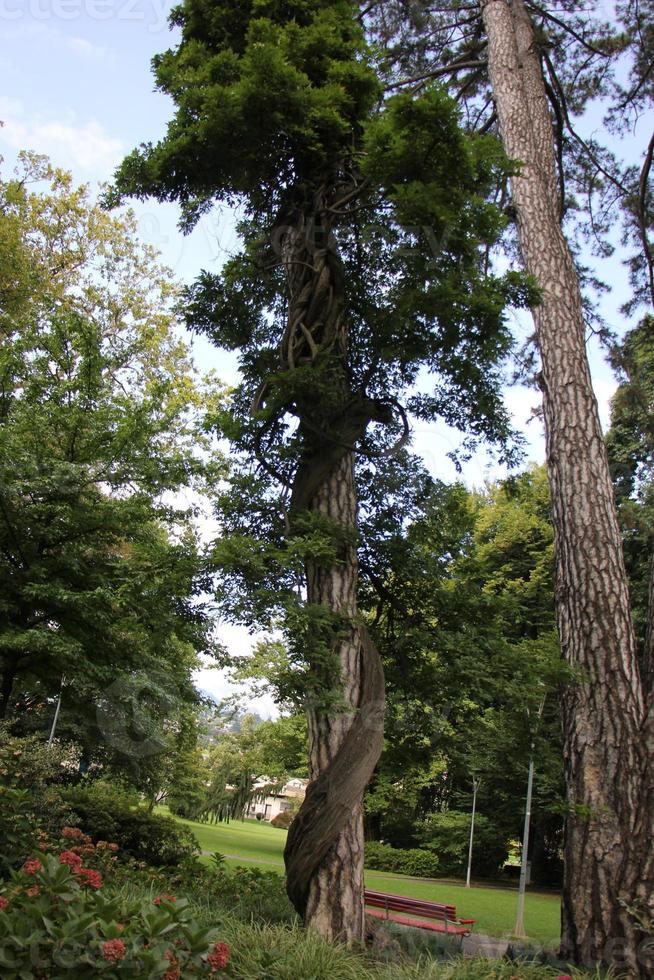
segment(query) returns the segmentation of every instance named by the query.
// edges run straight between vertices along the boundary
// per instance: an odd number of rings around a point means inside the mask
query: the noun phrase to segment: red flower
[[[64,838],[74,840],[79,840],[84,836],[82,832],[79,828],[66,826],[62,830],[60,835]]]
[[[107,845],[109,850],[113,852],[117,852],[119,850],[119,846],[115,843],[110,843]]]
[[[76,873],[77,881],[83,886],[87,886],[93,890],[99,890],[102,886],[103,882],[101,874],[97,871],[92,869],[80,868]]]
[[[173,951],[169,949],[165,951],[164,956],[169,962],[172,968],[164,973],[162,980],[180,980],[181,974],[178,961]]]
[[[79,871],[82,867],[82,858],[74,852],[69,850],[61,851],[59,858],[59,863],[67,865],[75,872]]]
[[[212,972],[216,972],[227,967],[229,959],[229,946],[223,942],[215,943],[212,953],[207,958],[207,960]]]
[[[34,885],[26,889],[26,895],[31,898],[37,897],[40,893],[40,889],[38,885]]]
[[[2,896],[0,896],[0,910],[3,910],[8,907],[9,903],[7,899]]]
[[[154,904],[159,907],[163,901],[166,901],[174,903],[176,902],[176,897],[171,895],[164,894],[157,896],[154,900]]]
[[[103,952],[102,954],[105,959],[111,962],[117,962],[123,959],[126,953],[126,948],[124,943],[118,939],[105,941],[102,948]]]
[[[34,858],[35,859],[30,859],[25,862],[22,869],[25,873],[29,875],[33,875],[42,869],[42,864],[38,859]]]

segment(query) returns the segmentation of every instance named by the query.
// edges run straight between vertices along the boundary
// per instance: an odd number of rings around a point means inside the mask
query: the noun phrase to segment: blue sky
[[[121,157],[141,141],[155,140],[163,134],[172,106],[167,97],[154,91],[149,59],[175,42],[166,22],[170,5],[164,0],[0,0],[0,93],[0,118],[5,123],[0,132],[0,153],[4,157],[3,174],[8,173],[20,148],[47,153],[55,164],[71,170],[77,181],[95,184],[108,180]],[[233,219],[227,210],[206,217],[190,237],[184,239],[176,229],[177,211],[175,205],[135,204],[141,237],[158,247],[166,261],[183,280],[191,281],[202,267],[217,269],[234,244]],[[438,425],[421,425],[414,434],[414,443],[435,476],[454,480],[455,473],[445,454],[457,444],[457,436]],[[604,264],[604,275],[615,287],[611,296],[602,302],[602,311],[611,326],[621,333],[627,326],[617,312],[627,293],[626,275],[617,257]],[[607,418],[608,400],[616,384],[602,356],[594,347],[591,352],[594,382],[603,417]],[[227,383],[235,379],[235,361],[196,339],[196,357],[204,370],[212,366]],[[508,391],[507,401],[517,423],[522,429],[537,401],[536,393],[519,388]],[[467,483],[479,485],[488,477],[502,475],[482,453],[469,463],[463,473]],[[526,427],[530,459],[541,461],[545,451],[538,421]],[[224,637],[230,644],[241,646],[248,641],[241,631],[227,630]],[[224,689],[210,674],[201,681],[214,690]],[[516,331],[523,337],[530,328],[530,323],[516,320]]]

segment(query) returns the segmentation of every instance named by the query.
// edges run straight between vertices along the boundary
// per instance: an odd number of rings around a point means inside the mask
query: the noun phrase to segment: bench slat
[[[375,917],[389,919],[398,923],[460,936],[469,935],[472,929],[475,919],[457,919],[456,906],[442,904],[420,899],[414,899],[391,893],[385,893],[372,890],[365,890],[365,904],[372,907],[368,912]],[[419,916],[422,919],[411,919],[406,915],[399,915],[396,913],[407,913]],[[438,923],[425,921],[425,919],[438,920]]]
[[[461,937],[462,938],[470,934],[470,929],[466,927],[460,927],[453,923],[427,922],[427,921],[415,919],[395,913],[390,913],[387,917],[383,910],[379,909],[368,909],[367,914],[386,921],[392,921],[398,924],[424,929],[449,935]]]

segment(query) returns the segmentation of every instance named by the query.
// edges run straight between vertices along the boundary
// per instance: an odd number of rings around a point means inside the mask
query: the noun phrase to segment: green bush
[[[292,923],[297,921],[297,916],[287,896],[284,879],[278,872],[252,867],[237,866],[230,868],[214,857],[212,868],[200,862],[187,864],[173,880],[178,890],[197,901],[207,904],[211,910],[218,909],[227,912],[233,917],[246,921],[257,920],[268,923]]]
[[[62,796],[65,783],[77,777],[72,751],[54,744],[49,749],[41,736],[19,737],[12,735],[7,725],[1,725],[0,730],[0,837],[2,848],[0,854],[0,877],[11,868],[19,865],[36,846],[42,837],[52,836],[56,838],[62,826],[76,821]]]
[[[5,980],[20,980],[27,977],[50,977],[89,980],[96,977],[161,978],[204,976],[226,966],[229,948],[224,944],[215,945],[216,930],[199,924],[191,917],[186,900],[167,895],[144,901],[105,895],[103,876],[97,871],[85,867],[74,851],[66,849],[59,854],[39,854],[26,862],[20,871],[12,873],[11,879],[0,898],[0,971]]]
[[[94,840],[109,840],[118,843],[122,853],[153,866],[176,866],[193,857],[198,851],[197,840],[189,829],[170,817],[149,812],[145,807],[138,805],[133,795],[112,788],[98,781],[66,792],[65,797],[71,808],[81,829]]]
[[[450,810],[429,814],[423,821],[420,828],[420,840],[421,846],[437,855],[442,875],[464,875],[467,865],[471,814],[463,811]],[[488,818],[478,813],[475,820],[475,828],[473,858],[473,873],[477,875],[490,875],[497,874],[507,855],[507,848],[504,835],[493,827]]]
[[[270,825],[275,828],[287,830],[290,826],[294,818],[294,814],[289,811],[283,811],[278,814],[270,821]]]
[[[377,842],[367,842],[365,846],[365,863],[368,868],[381,871],[393,872],[420,877],[435,877],[439,872],[439,860],[434,854],[428,851],[419,849],[400,849]]]

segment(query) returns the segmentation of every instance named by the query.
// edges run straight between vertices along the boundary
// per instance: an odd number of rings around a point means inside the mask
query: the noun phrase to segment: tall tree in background
[[[493,140],[463,138],[451,102],[435,88],[383,101],[355,4],[344,0],[230,4],[188,0],[171,15],[182,36],[177,48],[154,59],[157,84],[172,96],[178,108],[164,140],[128,156],[117,176],[118,191],[180,201],[187,227],[216,200],[242,204],[244,251],[226,264],[221,277],[204,272],[189,295],[188,321],[222,346],[240,350],[244,382],[220,423],[246,461],[221,504],[221,521],[229,535],[216,549],[216,561],[232,573],[220,596],[243,621],[284,625],[308,705],[311,785],[289,834],[286,855],[288,893],[305,921],[329,937],[356,943],[363,935],[362,794],[381,751],[384,689],[380,659],[358,610],[356,455],[381,456],[406,438],[406,417],[398,399],[424,368],[439,377],[435,393],[416,400],[412,408],[426,418],[439,412],[477,434],[505,435],[507,423],[497,399],[497,362],[506,351],[505,301],[523,302],[528,293],[518,276],[488,277],[481,247],[495,241],[504,222],[486,198],[506,176],[506,165]]]
[[[386,43],[385,69],[389,88],[418,90],[432,78],[446,79],[472,130],[487,132],[498,127],[508,156],[520,164],[510,183],[521,258],[542,293],[535,315],[557,554],[557,616],[564,657],[580,673],[580,682],[563,700],[569,808],[562,942],[564,954],[579,962],[623,960],[633,974],[650,971],[639,947],[642,936],[624,905],[652,902],[654,884],[652,756],[653,698],[639,676],[627,581],[611,480],[585,351],[586,308],[579,279],[589,280],[588,270],[575,267],[570,246],[576,232],[605,256],[612,250],[605,237],[621,208],[627,241],[638,249],[631,266],[636,301],[647,297],[651,278],[651,141],[641,168],[625,168],[593,139],[583,140],[574,123],[593,97],[604,96],[617,119],[647,103],[651,89],[651,4],[617,4],[626,31],[622,33],[590,16],[586,4],[572,0],[553,5],[521,0],[427,3],[390,3],[368,8],[369,28]],[[611,75],[615,58],[625,51],[631,66],[630,86],[622,92]],[[571,189],[593,206],[572,208]],[[565,214],[570,238],[566,241],[560,225]]]
[[[65,676],[58,732],[76,740],[86,758],[126,765],[144,749],[145,734],[128,736],[135,701],[148,702],[160,733],[166,711],[197,699],[190,677],[199,653],[212,651],[209,619],[197,599],[203,583],[203,566],[189,508],[172,504],[172,494],[210,486],[222,464],[202,459],[197,446],[202,442],[201,417],[217,393],[196,376],[171,311],[176,289],[170,274],[136,238],[133,218],[110,216],[90,200],[88,188],[74,188],[70,175],[51,166],[46,159],[23,154],[16,177],[0,181],[0,219],[4,257],[0,290],[0,712],[19,724],[49,723]]]
[[[633,630],[627,577],[608,461],[586,354],[585,322],[577,272],[561,227],[552,124],[534,27],[522,0],[482,0],[481,6],[488,42],[489,71],[502,139],[508,156],[521,162],[520,172],[510,180],[523,261],[542,292],[534,313],[540,357],[547,458],[556,542],[558,627],[564,657],[583,672],[579,683],[569,689],[564,699],[565,756],[569,813],[567,823],[562,949],[581,962],[612,955],[611,941],[622,935],[627,941],[627,961],[632,972],[641,969],[637,956],[640,934],[620,901],[651,900],[654,887],[654,857],[652,845],[651,753]]]

